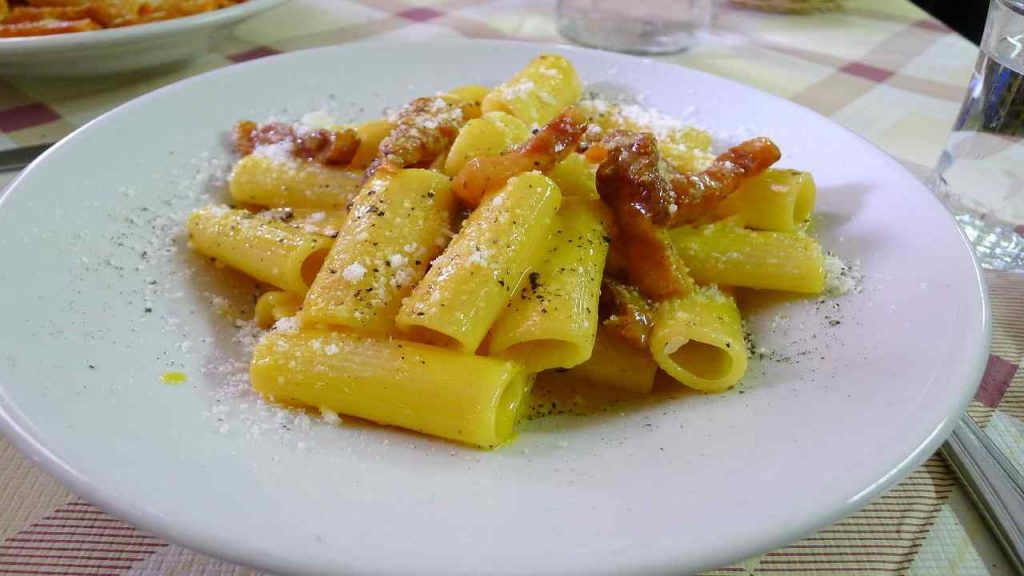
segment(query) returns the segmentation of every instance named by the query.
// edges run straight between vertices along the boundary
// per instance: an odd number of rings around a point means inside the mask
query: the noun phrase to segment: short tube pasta
[[[282,291],[269,291],[260,295],[255,306],[254,319],[259,328],[268,329],[281,319],[296,316],[302,304],[302,297],[293,293]]]
[[[599,198],[596,181],[596,166],[589,163],[581,154],[573,153],[568,155],[565,159],[554,166],[547,174],[558,186],[564,197],[595,200]]]
[[[538,173],[531,172],[513,178],[500,190],[484,198],[483,202],[468,218],[449,246],[433,263],[428,273],[404,302],[396,321],[398,327],[415,338],[455,348],[465,352],[475,352],[494,322],[504,309],[546,244],[561,198],[558,188],[550,179]]]
[[[456,207],[448,179],[437,172],[419,169],[406,169],[392,172],[380,171],[365,187],[354,201],[347,220],[305,300],[303,321],[356,328],[374,332],[385,332],[391,329],[402,301],[424,275],[431,260],[441,253],[450,236]]]
[[[823,252],[817,241],[806,234],[748,230],[728,222],[723,222],[701,227],[682,227],[671,230],[668,235],[697,283],[791,291],[818,295],[824,288]]]
[[[483,156],[498,156],[526,139],[530,133],[528,127],[518,118],[502,112],[491,112],[466,123],[457,136],[445,160],[444,173],[452,177],[459,172],[466,163],[475,158]]]
[[[349,165],[350,168],[362,170],[368,167],[377,155],[380,143],[391,131],[394,127],[393,123],[386,119],[370,120],[354,128],[359,138],[359,146]]]
[[[737,383],[747,369],[747,355],[740,315],[733,298],[714,288],[701,288],[687,297],[660,302],[655,311],[655,320],[649,343],[651,354],[660,368],[677,381],[692,388],[707,392],[721,392]]]
[[[460,86],[448,91],[447,94],[457,97],[467,104],[464,108],[464,113],[467,118],[474,119],[480,117],[482,113],[481,109],[483,100],[492,89],[486,86],[474,84]]]
[[[315,162],[291,159],[279,159],[252,153],[238,161],[229,178],[229,192],[236,202],[269,207],[311,208],[324,209],[344,209],[359,190],[362,179],[362,172],[352,170],[329,168]]]
[[[518,118],[528,125],[544,125],[560,113],[563,109],[579,100],[582,93],[582,84],[576,70],[568,59],[556,54],[543,54],[533,60],[509,80],[495,88],[483,100],[481,110],[485,113],[497,111],[506,112]]]
[[[792,170],[769,169],[764,173],[741,186],[737,191],[720,203],[716,211],[719,216],[726,217],[735,215],[741,218],[745,226],[754,229],[787,232],[794,232],[807,221],[814,207],[816,192],[816,188],[812,177],[809,173]]]
[[[287,291],[304,294],[315,277],[331,246],[331,239],[321,235],[308,233],[286,224],[255,216],[245,210],[232,210],[222,206],[204,208],[193,212],[188,221],[189,242],[196,251],[241,271],[257,279]]]
[[[518,414],[525,403],[531,381],[524,369],[516,363],[455,352],[422,344],[397,340],[380,340],[352,334],[318,330],[286,331],[270,332],[256,347],[251,364],[251,381],[255,390],[277,401],[300,403],[362,418],[383,424],[397,426],[486,448],[494,448],[509,439]]]
[[[614,329],[601,325],[597,331],[592,353],[589,359],[565,372],[562,376],[583,384],[614,388],[641,393],[648,393],[652,390],[658,368],[648,349],[635,347],[621,337]]]
[[[508,309],[492,329],[489,354],[517,361],[533,372],[554,368],[568,368],[586,361],[591,355],[598,323],[598,303],[605,260],[608,252],[606,229],[598,211],[588,201],[564,202],[556,218],[556,225],[544,256],[519,291],[513,296]]]

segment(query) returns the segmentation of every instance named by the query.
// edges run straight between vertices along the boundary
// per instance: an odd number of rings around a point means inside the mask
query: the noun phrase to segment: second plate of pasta
[[[818,115],[744,86],[686,69],[602,52],[493,42],[330,48],[272,58],[198,77],[129,103],[73,135],[25,171],[0,202],[0,283],[5,295],[0,345],[0,422],[17,444],[84,497],[145,528],[210,553],[282,573],[616,573],[624,571],[688,572],[717,566],[796,539],[865,504],[930,455],[955,423],[982,374],[988,330],[984,297],[969,248],[939,201],[886,154]]]

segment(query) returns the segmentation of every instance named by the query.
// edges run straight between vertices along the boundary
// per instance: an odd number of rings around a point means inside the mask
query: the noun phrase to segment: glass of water
[[[697,32],[709,24],[713,14],[713,0],[558,0],[558,20],[560,33],[572,41],[589,46],[617,51],[644,54],[659,54],[676,52],[692,46],[696,41]]]
[[[990,7],[980,53],[962,108],[929,182],[930,186],[948,205],[974,246],[981,265],[986,268],[1024,273],[1024,0],[990,0]]]

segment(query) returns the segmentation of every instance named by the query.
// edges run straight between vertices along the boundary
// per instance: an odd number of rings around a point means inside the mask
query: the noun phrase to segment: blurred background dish
[[[0,75],[16,75],[46,77],[79,77],[133,71],[187,60],[206,52],[217,32],[285,2],[287,0],[249,0],[245,2],[207,12],[155,22],[122,27],[61,34],[0,39]]]

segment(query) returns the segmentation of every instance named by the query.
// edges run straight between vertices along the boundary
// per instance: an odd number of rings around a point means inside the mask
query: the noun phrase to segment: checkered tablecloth
[[[742,81],[814,109],[870,139],[922,176],[937,157],[957,110],[978,49],[904,0],[850,0],[844,12],[809,16],[787,16],[721,7],[715,32],[693,50],[663,59]],[[500,38],[562,43],[556,29],[553,0],[460,0],[427,2],[410,0],[297,0],[241,25],[209,55],[180,69],[123,77],[87,80],[19,80],[0,83],[0,148],[53,140],[136,95],[200,72],[277,53],[330,44],[393,39],[405,41],[433,37]],[[708,573],[713,574],[828,574],[999,575],[1013,572],[944,461],[936,455],[897,487],[859,513],[788,547]],[[0,437],[0,574],[67,575],[185,574],[205,576],[255,573],[248,569],[197,554],[144,533],[80,500],[17,453]],[[1024,374],[1017,371],[1024,352],[1024,278],[992,272],[987,276],[994,315],[994,335],[988,368],[970,412],[1018,466],[1024,464]]]

